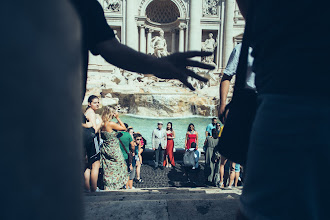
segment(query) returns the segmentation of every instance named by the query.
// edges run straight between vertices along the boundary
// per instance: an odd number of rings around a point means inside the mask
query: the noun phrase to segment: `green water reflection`
[[[211,121],[211,117],[200,117],[178,118],[143,118],[130,115],[121,115],[120,118],[123,122],[129,124],[127,125],[132,126],[135,132],[140,132],[147,141],[147,148],[151,148],[151,140],[152,132],[157,126],[158,120],[163,122],[163,126],[165,129],[168,122],[173,122],[173,128],[176,134],[176,138],[174,139],[175,147],[178,148],[184,148],[185,138],[188,126],[192,122],[195,126],[195,128],[198,133],[199,141],[198,145],[202,149],[205,139],[205,131],[206,127]]]

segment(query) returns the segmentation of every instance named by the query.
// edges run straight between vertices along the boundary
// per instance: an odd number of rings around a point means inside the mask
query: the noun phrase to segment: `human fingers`
[[[185,74],[191,77],[196,78],[196,79],[201,81],[206,82],[208,81],[208,79],[197,74],[193,71],[188,69],[185,69],[184,72]]]
[[[180,53],[181,56],[185,58],[190,58],[198,56],[210,56],[214,53],[211,52],[197,51],[187,51],[189,52]]]
[[[180,81],[186,86],[193,91],[195,91],[195,89],[187,80],[187,78],[179,78]]]
[[[186,66],[197,67],[205,69],[209,69],[211,70],[215,69],[215,66],[208,64],[207,64],[200,62],[192,60],[187,60],[185,63]]]

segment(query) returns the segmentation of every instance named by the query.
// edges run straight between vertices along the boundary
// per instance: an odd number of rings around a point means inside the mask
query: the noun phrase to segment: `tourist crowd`
[[[139,132],[135,132],[132,127],[127,124],[122,122],[114,108],[105,106],[101,115],[95,113],[99,106],[99,98],[92,94],[88,99],[88,106],[83,116],[83,120],[85,161],[85,168],[84,172],[85,186],[86,191],[114,190],[123,189],[134,189],[133,182],[142,183],[141,172],[141,168],[143,160],[142,154],[147,144],[146,140]],[[229,184],[224,184],[225,163],[228,161],[213,149],[217,146],[223,128],[222,124],[218,123],[216,118],[213,118],[211,123],[207,126],[205,134],[206,138],[204,143],[203,150],[205,153],[205,164],[204,173],[206,185],[230,188],[237,185],[240,173],[240,164],[230,163],[230,177]],[[172,123],[168,122],[165,129],[163,129],[163,124],[160,120],[152,133],[152,148],[155,153],[155,164],[154,169],[175,168],[176,164],[174,158],[174,154],[175,150],[174,145],[175,133]],[[185,174],[189,183],[196,185],[195,181],[199,172],[199,166],[198,162],[201,155],[198,144],[198,134],[193,123],[188,125],[185,141],[185,152],[187,160],[184,157],[183,165]],[[118,122],[111,121],[114,117]],[[191,162],[189,162],[189,153],[191,156]]]

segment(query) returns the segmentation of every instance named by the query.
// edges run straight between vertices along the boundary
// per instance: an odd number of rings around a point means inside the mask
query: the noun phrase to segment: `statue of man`
[[[164,32],[162,29],[159,33],[159,36],[156,36],[152,38],[151,42],[151,46],[154,50],[154,51],[153,55],[157,57],[158,58],[163,57],[169,55],[168,51],[167,50],[167,45],[166,41],[164,37]]]
[[[206,42],[202,42],[202,51],[210,52],[214,52],[215,49],[217,45],[217,43],[213,37],[213,33],[209,33],[209,38],[204,41]],[[203,61],[207,63],[213,63],[214,61],[214,54],[210,55],[212,56],[204,57]]]

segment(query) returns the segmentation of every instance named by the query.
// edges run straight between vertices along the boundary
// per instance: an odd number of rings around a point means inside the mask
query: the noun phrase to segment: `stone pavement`
[[[84,200],[85,208],[85,219],[98,220],[115,219],[154,220],[183,220],[187,219],[191,220],[223,219],[235,219],[238,208],[238,201],[241,189],[225,190],[214,188],[180,188],[170,187],[164,188],[141,189],[101,192],[91,193],[85,194]]]
[[[154,170],[153,165],[146,164],[142,165],[141,170],[141,176],[143,183],[133,183],[134,187],[139,188],[148,188],[171,187],[187,187],[187,176],[185,175],[184,168],[180,162],[177,162],[175,168],[164,168],[164,170],[158,169]],[[197,183],[198,188],[204,186],[204,164],[200,164],[200,169],[196,171],[197,179],[193,180]]]
[[[187,219],[191,220],[208,219],[235,219],[238,208],[238,203],[239,197],[243,188],[234,188],[230,190],[221,189],[204,185],[204,156],[202,155],[200,162],[200,169],[197,177],[194,181],[198,184],[193,187],[187,184],[187,178],[184,174],[184,169],[182,165],[182,161],[176,161],[176,168],[168,168],[153,170],[153,161],[148,160],[144,161],[144,164],[141,169],[141,176],[144,182],[142,183],[134,183],[135,189],[111,191],[104,191],[93,193],[86,193],[84,197],[85,209],[85,219],[99,220],[110,219],[132,219],[137,220],[141,219],[146,220],[161,219],[168,220],[182,220]]]

